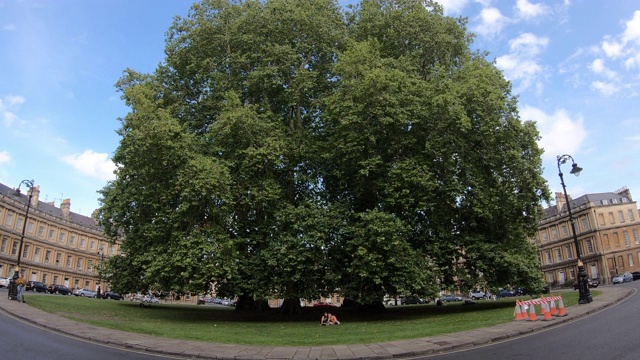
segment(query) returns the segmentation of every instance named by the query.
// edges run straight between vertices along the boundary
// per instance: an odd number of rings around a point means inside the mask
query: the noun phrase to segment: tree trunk
[[[285,298],[281,308],[284,315],[297,315],[302,313],[302,309],[300,305],[300,299],[298,297],[294,297],[290,298]]]

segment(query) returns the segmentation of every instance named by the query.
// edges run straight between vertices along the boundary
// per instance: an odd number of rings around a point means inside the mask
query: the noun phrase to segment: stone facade
[[[640,271],[640,214],[636,203],[632,199],[630,191],[625,187],[614,192],[591,194],[587,194],[575,199],[569,198],[582,259],[589,279],[598,279],[601,283],[610,284],[613,276],[629,271]],[[546,280],[552,287],[561,286],[569,281],[575,281],[577,273],[577,255],[564,194],[555,193],[556,205],[544,209],[544,215],[538,226],[538,233],[534,240],[539,249],[540,264]]]
[[[58,208],[52,203],[39,201],[39,187],[35,186],[27,193],[17,194],[13,188],[0,184],[0,276],[11,277],[15,271],[29,194],[32,195],[24,236],[20,265],[20,271],[25,279],[42,282],[47,285],[56,284],[65,285],[71,289],[78,288],[88,288],[95,291],[100,281],[98,267],[101,261],[119,252],[119,244],[109,244],[101,228],[93,218],[71,212],[71,199],[64,199]],[[101,290],[105,290],[103,285]]]

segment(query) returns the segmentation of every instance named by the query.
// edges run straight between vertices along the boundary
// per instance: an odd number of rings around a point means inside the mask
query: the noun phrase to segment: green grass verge
[[[149,308],[140,308],[137,302],[104,300],[64,296],[30,296],[25,296],[29,306],[70,319],[106,328],[170,338],[221,343],[278,346],[309,346],[372,343],[425,337],[486,327],[513,321],[514,317],[515,298],[504,299],[497,301],[478,301],[476,305],[464,306],[459,303],[451,303],[446,306],[438,307],[432,304],[391,307],[381,314],[365,314],[349,309],[335,308],[333,312],[342,323],[338,326],[319,326],[319,321],[324,308],[304,308],[304,312],[297,316],[284,316],[277,309],[264,313],[240,313],[229,307],[164,304],[155,304]],[[566,308],[577,304],[578,292],[563,292],[563,301]],[[599,295],[601,291],[592,291],[593,296]]]

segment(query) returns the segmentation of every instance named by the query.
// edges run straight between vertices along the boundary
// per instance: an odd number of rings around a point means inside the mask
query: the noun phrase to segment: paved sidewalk
[[[150,352],[189,358],[195,357],[207,359],[231,359],[235,360],[250,359],[326,359],[334,360],[343,359],[384,359],[410,357],[458,350],[508,339],[544,329],[581,318],[610,306],[632,295],[635,290],[630,288],[610,286],[599,287],[603,294],[593,298],[593,303],[567,308],[567,317],[554,318],[550,321],[517,321],[492,327],[451,334],[408,340],[391,341],[382,343],[326,346],[277,347],[221,344],[162,338],[102,328],[67,319],[38,310],[26,304],[8,300],[5,292],[0,292],[0,309],[17,317],[45,328],[98,343],[113,345]]]

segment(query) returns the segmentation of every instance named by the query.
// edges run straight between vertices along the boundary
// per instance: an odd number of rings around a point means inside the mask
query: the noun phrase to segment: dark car
[[[108,291],[103,294],[103,298],[105,299],[122,300],[123,300],[123,296],[115,292]]]
[[[43,283],[35,281],[28,281],[25,290],[28,291],[32,291],[41,293],[42,292],[48,292],[49,290],[47,286]]]
[[[513,297],[515,296],[515,293],[513,291],[509,291],[504,289],[500,289],[497,295],[498,298]]]
[[[67,287],[63,285],[58,285],[54,284],[49,287],[49,292],[52,294],[71,295],[72,295],[72,291]]]
[[[588,280],[588,288],[597,288],[599,284],[599,281],[594,279],[590,279],[592,280]],[[573,284],[573,288],[574,290],[578,290],[579,288],[579,283],[577,282]]]
[[[417,296],[406,296],[401,299],[401,303],[402,305],[419,304],[423,304],[428,303],[423,299],[422,299]]]
[[[632,272],[633,279],[634,281],[640,279],[640,271],[634,271],[636,272]]]

